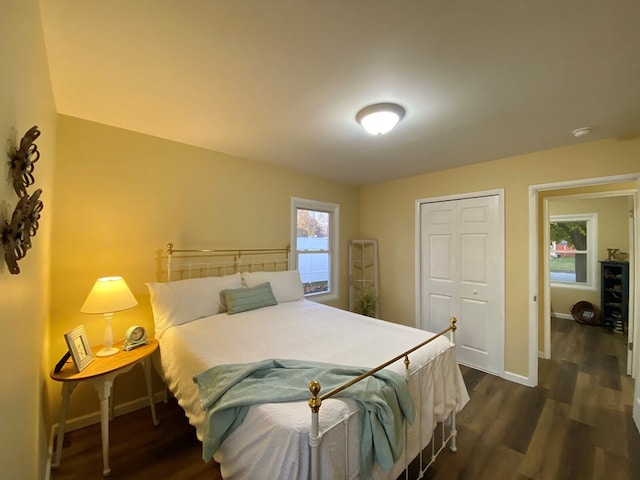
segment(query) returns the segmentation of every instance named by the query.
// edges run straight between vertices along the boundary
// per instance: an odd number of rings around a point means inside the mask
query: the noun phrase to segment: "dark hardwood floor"
[[[596,327],[579,324],[570,320],[552,319],[552,360],[539,360],[539,387],[529,388],[465,367],[461,368],[472,400],[458,416],[458,452],[444,450],[425,478],[433,480],[461,479],[478,480],[490,479],[545,480],[625,480],[640,479],[640,437],[631,418],[633,382],[626,374],[626,354],[623,336]],[[221,480],[219,469],[215,463],[205,464],[201,458],[201,446],[176,401],[157,405],[160,426],[152,425],[148,408],[115,418],[111,424],[110,459],[113,479],[166,480],[200,479]],[[99,424],[66,434],[61,466],[52,472],[52,480],[103,479]]]
[[[626,347],[623,335],[611,333],[599,327],[583,325],[573,321],[553,318],[552,323],[552,360],[539,360],[539,386],[532,388],[508,382],[471,369],[462,370],[472,400],[458,416],[458,452],[454,454],[446,450],[438,459],[429,477],[435,480],[456,479],[616,480],[640,479],[640,437],[631,417],[634,381],[626,375]]]
[[[155,410],[160,424],[154,428],[148,407],[115,418],[110,424],[110,446],[109,453],[111,472],[110,478],[114,480],[164,480],[177,479],[194,480],[198,479],[222,480],[218,466],[215,462],[205,463],[202,459],[201,444],[196,437],[195,430],[188,422],[182,410],[174,398],[167,403],[158,403]],[[61,465],[51,471],[51,480],[104,479],[102,473],[103,465],[102,458],[100,425],[96,424],[64,435]]]

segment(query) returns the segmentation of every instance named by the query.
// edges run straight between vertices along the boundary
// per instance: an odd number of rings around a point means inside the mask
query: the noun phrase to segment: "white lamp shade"
[[[91,290],[80,310],[82,313],[91,314],[100,314],[117,312],[129,309],[135,307],[138,303],[131,291],[122,277],[104,277],[98,279]]]
[[[358,121],[367,132],[373,135],[380,135],[389,132],[399,121],[405,114],[404,108],[397,104],[385,103],[371,105],[360,110],[356,117]]]

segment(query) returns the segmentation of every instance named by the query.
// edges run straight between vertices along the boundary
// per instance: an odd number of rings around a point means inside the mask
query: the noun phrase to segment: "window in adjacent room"
[[[299,269],[304,288],[306,297],[316,300],[327,300],[337,298],[338,284],[337,280],[338,264],[337,240],[338,236],[338,221],[339,205],[297,198],[292,198],[292,259],[293,267]]]
[[[581,214],[574,215],[550,216],[549,235],[550,240],[549,261],[550,281],[555,286],[589,288],[596,289],[597,255],[596,235],[597,231],[597,214]]]

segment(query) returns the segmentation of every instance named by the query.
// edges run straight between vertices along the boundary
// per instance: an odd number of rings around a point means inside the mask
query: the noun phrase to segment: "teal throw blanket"
[[[203,459],[208,462],[222,443],[243,421],[251,405],[265,403],[277,403],[307,400],[311,397],[308,387],[309,381],[318,380],[322,387],[321,394],[326,393],[370,369],[324,363],[283,359],[271,359],[253,363],[220,365],[206,370],[192,377],[199,387],[199,395],[202,409],[207,411],[207,419],[203,431]],[[368,478],[374,461],[388,472],[403,450],[404,437],[402,425],[405,418],[411,425],[415,418],[415,411],[406,381],[399,374],[386,370],[382,370],[342,391],[338,396],[352,398],[358,403],[360,412],[359,424],[360,442],[360,468],[361,478]]]

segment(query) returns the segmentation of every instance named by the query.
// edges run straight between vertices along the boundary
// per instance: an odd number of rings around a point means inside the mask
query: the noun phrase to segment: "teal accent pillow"
[[[278,305],[269,282],[266,282],[252,287],[247,288],[225,289],[221,293],[227,303],[228,314],[233,314],[256,309],[267,306]]]

